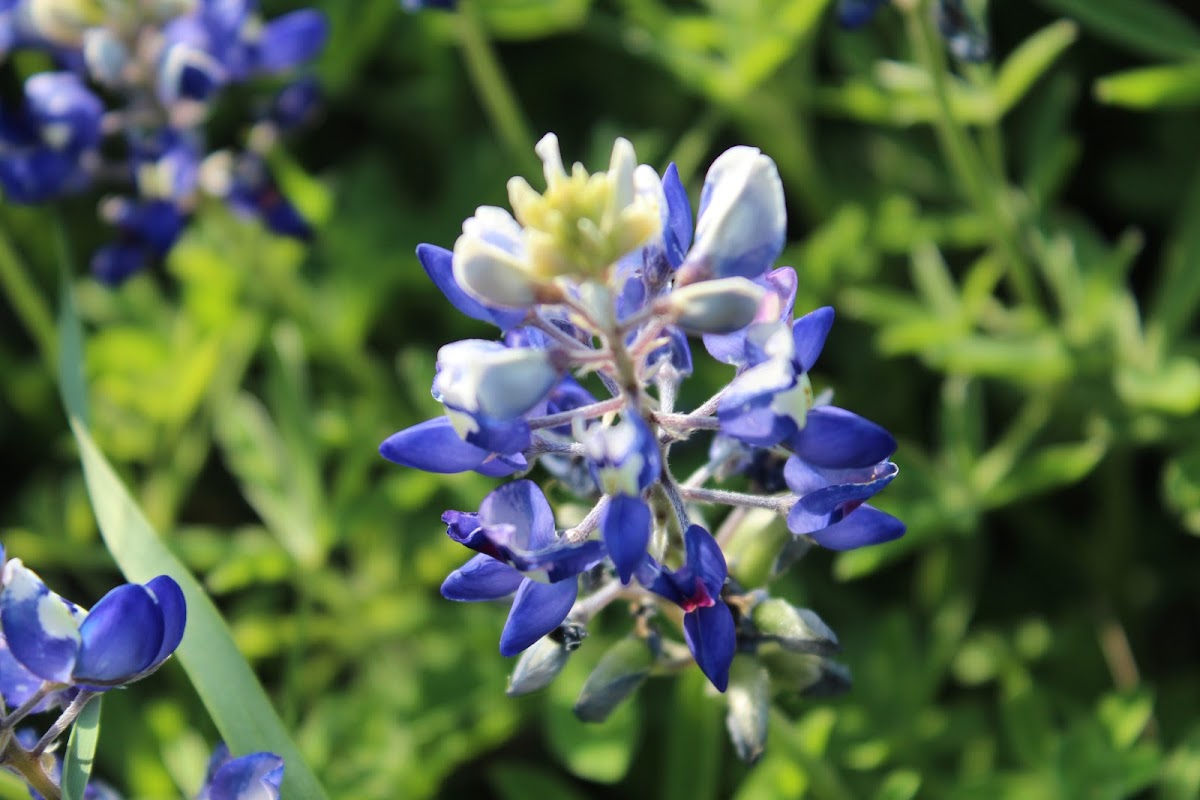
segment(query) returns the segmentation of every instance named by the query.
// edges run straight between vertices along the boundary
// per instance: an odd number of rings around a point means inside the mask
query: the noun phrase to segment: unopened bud
[[[676,318],[678,326],[691,333],[730,333],[746,326],[754,319],[765,290],[748,279],[735,277],[701,282],[675,289],[663,300],[663,310]]]
[[[793,538],[787,528],[785,519],[776,511],[771,509],[752,509],[747,512],[728,539],[724,549],[730,574],[741,586],[750,589],[765,585],[773,574],[773,568],[781,552]]]
[[[727,706],[726,727],[739,758],[750,764],[757,762],[764,750],[767,736],[770,701],[770,677],[767,669],[751,656],[738,654],[732,663],[729,684],[726,692]]]
[[[539,640],[521,655],[510,678],[506,693],[510,698],[538,691],[549,685],[563,669],[571,652],[578,648],[582,640],[587,634],[585,628],[577,623],[567,621],[555,631]]]
[[[634,692],[650,673],[657,658],[652,643],[638,637],[630,636],[616,643],[604,656],[587,679],[574,706],[575,715],[584,722],[603,722],[617,706]]]
[[[453,259],[453,274],[460,286],[478,300],[485,303],[504,307],[527,308],[537,301],[537,280],[528,273],[524,264],[513,254],[483,239],[463,234],[456,242]]]
[[[807,697],[830,697],[844,693],[852,686],[850,670],[842,664],[822,656],[805,653],[792,652],[781,649],[774,650],[772,645],[771,649],[761,648],[758,653],[759,659],[769,671],[772,681],[781,691],[794,692]]]
[[[781,598],[771,598],[757,604],[752,611],[752,621],[762,636],[777,642],[785,649],[793,652],[820,655],[830,655],[840,650],[839,642],[834,632],[812,610],[796,608]]]

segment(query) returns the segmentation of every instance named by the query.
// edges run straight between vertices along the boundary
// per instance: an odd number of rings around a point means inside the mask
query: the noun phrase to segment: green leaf
[[[1041,0],[1041,4],[1056,12],[1069,15],[1096,35],[1141,54],[1168,59],[1185,58],[1200,55],[1200,32],[1187,16],[1156,0]]]
[[[1078,37],[1078,25],[1066,20],[1061,20],[1042,29],[1025,40],[1008,56],[997,73],[994,89],[1002,114],[1010,109],[1025,96],[1033,85]]]
[[[1184,526],[1194,535],[1200,535],[1200,445],[1171,459],[1163,470],[1163,492],[1167,505],[1183,517]]]
[[[83,374],[83,331],[68,287],[63,286],[59,319],[59,378],[69,422],[79,448],[86,483],[103,540],[128,581],[145,582],[165,573],[177,581],[186,597],[188,616],[187,630],[176,654],[226,743],[236,755],[267,750],[284,757],[286,765],[282,794],[296,800],[323,800],[326,795],[292,741],[247,662],[243,659],[222,617],[201,586],[160,539],[94,441],[87,425],[88,402]]]
[[[916,797],[922,782],[920,774],[912,770],[906,769],[899,769],[890,773],[881,785],[876,795],[876,800],[911,800]]]
[[[478,10],[489,31],[500,39],[534,39],[572,30],[581,26],[586,19],[590,6],[590,0],[488,0],[478,3]]]
[[[1166,758],[1159,776],[1160,797],[1164,800],[1193,800],[1200,795],[1200,725],[1193,727],[1190,731]]]
[[[1081,480],[1091,472],[1107,452],[1107,442],[1099,438],[1075,444],[1047,446],[1033,453],[1022,461],[997,485],[985,494],[985,501],[989,507],[998,507],[1034,494],[1071,485]]]
[[[68,741],[63,763],[62,780],[62,800],[82,800],[92,771],[95,751],[99,736],[101,711],[103,696],[99,694],[86,704],[74,723]]]
[[[1144,690],[1128,694],[1110,694],[1101,699],[1097,713],[1100,720],[1109,733],[1114,746],[1122,751],[1132,747],[1145,729],[1153,714],[1154,709],[1152,696]]]
[[[545,731],[550,749],[570,772],[581,778],[601,783],[616,783],[626,775],[639,744],[640,734],[639,706],[634,702],[622,703],[603,723],[588,723],[580,721],[573,710],[575,695],[595,664],[580,658],[581,650],[568,663],[560,677],[549,687]],[[586,647],[593,648],[590,641]]]
[[[1178,106],[1188,106],[1200,103],[1200,60],[1188,63],[1157,66],[1128,70],[1098,79],[1094,86],[1095,97],[1101,102],[1136,109],[1148,109]]]

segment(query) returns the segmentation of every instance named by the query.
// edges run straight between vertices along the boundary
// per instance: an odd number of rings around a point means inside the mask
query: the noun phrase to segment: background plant
[[[994,61],[978,66],[950,62],[927,15],[898,2],[852,35],[833,24],[831,3],[809,0],[658,2],[654,0],[476,0],[455,13],[402,14],[390,0],[329,3],[332,36],[317,67],[328,94],[324,118],[278,167],[280,182],[318,229],[312,248],[274,238],[215,205],[203,207],[161,271],[136,277],[115,293],[91,282],[78,259],[73,292],[85,323],[92,433],[171,552],[203,579],[309,763],[334,797],[432,796],[480,789],[511,798],[536,790],[589,798],[655,791],[669,797],[774,796],[1129,796],[1149,788],[1166,797],[1198,794],[1196,534],[1200,529],[1200,368],[1195,319],[1200,289],[1200,172],[1194,145],[1200,25],[1163,0],[1045,0],[996,4],[987,11]],[[649,683],[602,727],[583,727],[570,713],[575,688],[623,628],[596,629],[550,692],[513,701],[502,694],[509,665],[494,652],[504,608],[445,604],[436,588],[462,558],[428,511],[475,506],[492,484],[474,474],[437,478],[380,464],[375,447],[391,431],[439,412],[426,390],[437,346],[487,331],[450,315],[412,256],[417,241],[449,242],[478,203],[502,204],[505,177],[537,174],[531,143],[554,129],[582,162],[602,164],[615,135],[626,135],[649,164],[676,161],[694,200],[702,168],[729,143],[754,144],[777,160],[788,196],[790,235],[783,259],[800,273],[800,309],[833,302],[841,316],[815,374],[843,403],[895,432],[903,479],[890,488],[887,509],[909,525],[895,544],[806,560],[786,585],[788,600],[817,607],[840,636],[856,687],[845,699],[803,703],[771,722],[772,751],[750,771],[723,744],[721,708],[705,699],[700,674]],[[3,206],[0,263],[9,315],[0,320],[0,436],[4,440],[3,542],[68,596],[99,597],[117,578],[90,511],[42,343],[54,335],[57,260],[50,211]],[[135,690],[106,697],[97,772],[135,797],[171,796],[197,787],[215,734],[183,670],[171,663]],[[74,251],[87,254],[106,237],[84,196],[60,209]],[[701,371],[693,380],[699,401],[723,376]],[[6,93],[37,63],[5,66]]]

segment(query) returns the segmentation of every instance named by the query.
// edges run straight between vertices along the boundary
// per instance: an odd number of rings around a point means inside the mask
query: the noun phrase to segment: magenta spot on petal
[[[700,608],[710,607],[715,605],[715,599],[710,596],[703,582],[698,579],[695,583],[695,589],[692,595],[684,599],[680,605],[684,611],[689,613]]]

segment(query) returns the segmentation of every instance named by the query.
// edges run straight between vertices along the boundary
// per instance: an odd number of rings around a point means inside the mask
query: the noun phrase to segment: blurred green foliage
[[[321,233],[309,251],[207,206],[164,269],[111,292],[79,275],[73,289],[84,320],[93,432],[170,550],[200,577],[331,797],[763,797],[1194,798],[1200,796],[1200,598],[1195,589],[1200,567],[1200,228],[1200,21],[1164,0],[1044,0],[990,4],[994,63],[950,64],[927,16],[898,1],[862,32],[839,31],[824,0],[466,0],[462,13],[403,15],[392,0],[323,0],[335,30],[319,69],[330,94],[324,120],[274,166]],[[752,143],[777,159],[788,193],[792,232],[785,258],[802,276],[798,309],[833,302],[840,316],[817,376],[846,404],[898,434],[901,472],[882,505],[909,524],[908,536],[889,545],[836,555],[812,553],[779,588],[783,596],[816,609],[839,634],[856,688],[842,700],[781,702],[772,712],[766,756],[752,769],[738,763],[724,733],[724,708],[695,671],[675,680],[651,678],[602,725],[583,725],[570,711],[586,676],[629,624],[606,618],[548,691],[512,700],[503,694],[509,664],[495,652],[504,609],[444,602],[436,588],[465,557],[437,523],[442,509],[474,507],[491,483],[478,475],[436,477],[383,464],[375,449],[388,433],[439,412],[428,391],[437,346],[489,330],[455,315],[417,265],[412,248],[423,240],[449,246],[475,205],[502,204],[508,175],[536,176],[532,138],[554,129],[570,156],[597,165],[618,133],[658,168],[673,159],[694,193],[708,161],[728,143]],[[3,207],[0,266],[6,290],[0,324],[0,437],[5,455],[0,530],[4,544],[70,597],[93,602],[117,577],[96,528],[55,388],[48,309],[57,279],[52,212]],[[140,799],[195,792],[215,731],[178,664],[106,702],[96,772]],[[76,252],[92,249],[101,238],[87,197],[59,209]],[[689,389],[699,399],[729,375],[702,369]],[[33,283],[25,295],[10,276],[22,268]],[[1,796],[25,796],[8,781]]]

